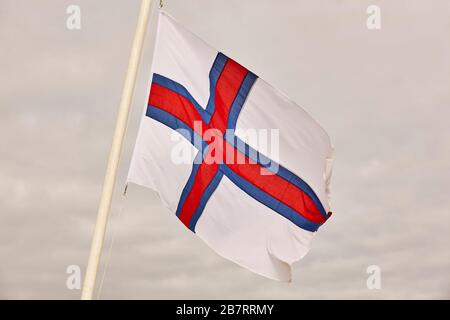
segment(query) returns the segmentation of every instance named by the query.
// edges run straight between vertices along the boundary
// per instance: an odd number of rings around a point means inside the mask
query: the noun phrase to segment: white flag
[[[291,281],[291,265],[308,253],[313,235],[329,216],[329,185],[332,161],[332,147],[327,133],[301,108],[280,92],[232,59],[214,49],[183,27],[165,13],[160,12],[148,101],[140,127],[128,177],[128,181],[156,190],[167,208],[219,254],[256,273],[273,279]]]

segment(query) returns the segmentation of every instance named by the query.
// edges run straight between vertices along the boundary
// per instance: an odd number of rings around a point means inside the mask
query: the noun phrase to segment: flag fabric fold
[[[225,54],[216,50],[180,25],[164,11],[160,11],[152,68],[148,103],[145,107],[129,171],[128,181],[156,190],[165,206],[186,226],[220,255],[258,274],[281,281],[291,281],[291,265],[303,257],[308,251],[315,232],[330,217],[329,191],[332,163],[332,147],[328,134],[304,110],[252,72]]]

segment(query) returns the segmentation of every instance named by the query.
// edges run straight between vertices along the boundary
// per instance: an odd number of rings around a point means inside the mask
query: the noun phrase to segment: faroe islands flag
[[[156,190],[164,204],[182,223],[222,256],[254,272],[269,278],[284,281],[291,281],[291,265],[303,257],[308,251],[315,232],[330,217],[329,192],[333,150],[328,134],[305,111],[279,91],[231,58],[213,48],[178,24],[173,18],[160,11],[148,102],[141,123],[127,181]]]

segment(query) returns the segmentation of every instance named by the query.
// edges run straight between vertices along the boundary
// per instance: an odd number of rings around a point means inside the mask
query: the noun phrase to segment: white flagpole
[[[88,263],[84,281],[81,299],[86,300],[91,300],[93,296],[98,268],[101,255],[112,198],[114,190],[120,156],[127,125],[129,112],[132,101],[140,58],[142,50],[150,12],[152,0],[142,0],[136,29],[133,42],[130,58],[119,107],[113,139],[105,175],[102,192],[99,204],[95,229],[92,241]]]

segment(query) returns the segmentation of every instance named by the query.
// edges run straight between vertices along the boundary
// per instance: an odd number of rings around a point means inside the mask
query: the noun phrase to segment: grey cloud
[[[165,0],[165,8],[182,23],[214,46],[224,51],[285,92],[315,117],[329,133],[336,148],[336,160],[333,179],[333,218],[320,230],[307,257],[294,266],[294,283],[278,283],[255,275],[218,256],[179,223],[161,204],[155,193],[139,187],[130,185],[126,201],[120,195],[147,91],[154,25],[151,24],[137,86],[100,274],[100,279],[107,262],[109,244],[114,233],[114,243],[102,287],[101,298],[276,298],[296,299],[317,298],[450,298],[449,218],[450,156],[449,116],[450,46],[448,35],[450,6],[447,1],[434,1],[433,5],[420,1],[284,1],[282,5],[269,1],[195,1]],[[0,171],[0,298],[53,298],[78,299],[81,292],[66,289],[66,266],[76,264],[85,268],[113,126],[136,19],[139,1],[77,1],[82,10],[82,30],[70,32],[65,27],[65,9],[72,1],[41,1],[37,2],[4,0],[0,5],[0,133],[2,137]],[[382,10],[382,30],[370,31],[365,27],[366,9],[369,4],[378,4]],[[382,267],[382,291],[366,289],[366,267],[373,263]]]

